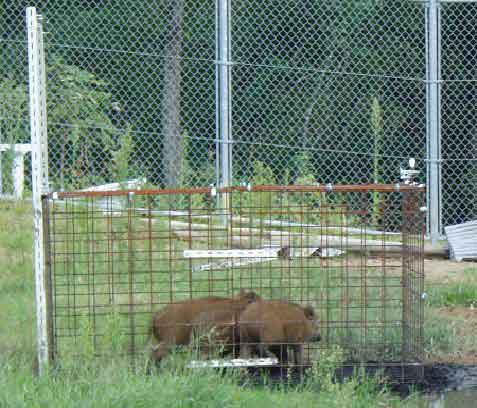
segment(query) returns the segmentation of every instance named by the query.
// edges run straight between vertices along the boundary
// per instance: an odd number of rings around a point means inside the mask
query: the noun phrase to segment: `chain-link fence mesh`
[[[442,36],[442,140],[442,181],[443,221],[444,225],[454,224],[477,218],[477,121],[476,112],[477,94],[476,49],[477,27],[477,3],[471,2],[460,2],[458,3],[442,3],[441,8]]]
[[[399,167],[416,156],[422,182],[426,182],[426,29],[427,1],[397,0],[393,1],[311,0],[231,0],[229,5],[231,46],[230,77],[231,100],[230,131],[233,141],[231,169],[234,183],[331,183],[393,182],[399,178]],[[68,190],[143,177],[156,187],[209,185],[219,180],[220,141],[216,68],[225,61],[218,61],[216,2],[208,0],[166,0],[147,2],[120,0],[67,2],[59,0],[35,2],[46,19],[48,86],[48,132],[50,148],[50,181],[54,190]],[[474,126],[475,3],[440,3],[442,22],[442,212],[444,225],[476,218],[477,152]],[[0,42],[1,143],[23,142],[29,139],[24,2],[10,2],[1,10],[2,34]]]
[[[244,1],[234,1],[232,5],[233,35],[233,113],[234,161],[237,178],[246,170],[253,173],[257,168],[248,164],[260,162],[273,169],[273,176],[280,176],[285,183],[291,181],[360,183],[374,180],[382,182],[394,181],[399,175],[399,163],[409,156],[423,157],[425,144],[425,87],[423,83],[425,50],[424,9],[421,4],[411,2],[291,1],[280,2],[264,1],[259,9]]]

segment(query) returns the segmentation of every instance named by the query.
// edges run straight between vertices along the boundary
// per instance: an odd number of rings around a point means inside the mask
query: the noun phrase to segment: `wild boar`
[[[261,300],[247,306],[240,316],[239,322],[240,342],[240,353],[242,358],[249,358],[255,346],[261,357],[276,357],[284,364],[288,363],[288,346],[294,351],[294,364],[303,365],[303,343],[308,342],[320,341],[321,337],[319,333],[319,322],[312,306],[303,307],[299,305],[285,301],[274,301]]]
[[[177,345],[186,345],[190,343],[194,328],[201,324],[201,319],[208,319],[208,324],[212,324],[214,319],[220,319],[221,322],[237,320],[240,313],[244,310],[247,305],[256,301],[261,298],[255,293],[242,290],[237,297],[231,298],[216,297],[214,296],[197,299],[187,300],[168,305],[154,315],[151,327],[152,334],[158,344],[153,347],[152,356],[157,363],[164,358],[169,352],[172,346]],[[222,335],[227,336],[226,330]]]

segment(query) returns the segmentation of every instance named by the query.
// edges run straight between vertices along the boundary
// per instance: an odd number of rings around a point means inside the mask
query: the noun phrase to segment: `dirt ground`
[[[436,284],[443,284],[462,281],[465,276],[465,272],[475,271],[475,277],[477,280],[477,262],[458,262],[440,258],[431,258],[427,259],[424,259],[424,264],[425,282],[431,285]],[[402,260],[399,258],[387,258],[386,263],[387,272],[402,274]],[[374,266],[378,267],[383,265],[383,261],[381,257],[377,256],[366,258],[366,265],[373,267]],[[347,261],[347,265],[359,267],[362,261],[359,257],[350,257]],[[336,262],[337,267],[341,265],[338,261],[328,261],[330,265]]]
[[[453,282],[458,282],[464,278],[464,271],[475,271],[477,280],[477,262],[459,262],[441,259],[425,259],[424,261],[425,281],[430,283],[443,284]]]

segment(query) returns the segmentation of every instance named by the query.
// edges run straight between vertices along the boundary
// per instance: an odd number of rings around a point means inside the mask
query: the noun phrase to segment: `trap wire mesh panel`
[[[44,198],[50,302],[50,336],[54,358],[86,352],[96,355],[130,355],[134,358],[149,353],[148,338],[153,314],[192,300],[217,297],[237,299],[243,293],[254,293],[265,310],[274,300],[280,312],[286,314],[289,307],[300,307],[302,320],[277,322],[269,328],[270,319],[262,318],[262,339],[247,337],[241,317],[250,306],[247,301],[241,309],[221,309],[185,322],[178,317],[167,322],[169,329],[188,326],[187,342],[181,343],[174,336],[173,345],[192,345],[193,359],[238,358],[246,345],[253,356],[263,358],[263,343],[276,358],[278,367],[307,366],[319,360],[320,352],[338,346],[343,352],[345,365],[366,364],[395,367],[401,380],[407,378],[403,367],[420,363],[422,355],[423,236],[426,216],[421,210],[425,194],[423,188],[403,185],[399,192],[394,185],[356,187],[336,185],[319,187],[287,186],[234,187],[220,190],[210,189],[59,193]],[[300,336],[292,338],[276,334],[277,326],[293,324]],[[211,328],[222,328],[217,339],[211,336]],[[296,359],[283,357],[290,347]],[[312,319],[306,320],[307,312],[311,309]],[[271,333],[275,333],[273,340],[266,340]]]

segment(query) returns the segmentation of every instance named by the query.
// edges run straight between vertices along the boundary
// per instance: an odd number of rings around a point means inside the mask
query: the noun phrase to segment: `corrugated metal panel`
[[[445,231],[449,243],[450,253],[450,257],[460,262],[465,259],[470,260],[477,260],[477,220],[461,224],[445,227]]]

